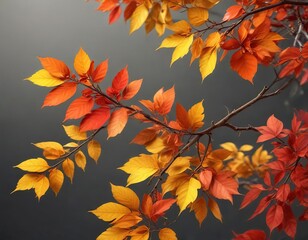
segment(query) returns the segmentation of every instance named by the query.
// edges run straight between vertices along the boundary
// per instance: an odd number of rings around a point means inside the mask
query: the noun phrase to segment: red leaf
[[[276,196],[276,199],[283,202],[286,202],[290,193],[290,185],[288,184],[285,184],[281,185],[278,189]]]
[[[62,61],[54,58],[48,57],[44,58],[38,57],[38,58],[40,61],[45,70],[46,70],[50,73],[49,74],[55,77],[63,80],[68,79],[70,75],[70,71],[66,64]]]
[[[266,223],[272,233],[272,230],[277,227],[282,223],[284,216],[283,212],[283,208],[279,205],[274,205],[272,206],[271,206],[266,215]]]
[[[117,6],[113,9],[112,10],[109,15],[109,24],[112,24],[118,20],[121,14],[121,7],[119,6]]]
[[[125,67],[117,73],[117,74],[114,78],[112,82],[112,88],[114,92],[119,93],[127,86],[128,82],[128,78],[129,78],[128,74],[127,67]]]
[[[308,219],[308,209],[307,207],[303,213],[299,218],[301,221],[307,221]]]
[[[124,14],[124,20],[126,21],[131,17],[133,13],[136,9],[137,5],[136,1],[131,1],[127,6],[125,9]]]
[[[240,42],[239,44],[238,40],[234,39],[230,39],[226,41],[221,44],[221,48],[225,50],[232,50],[236,49],[240,47]]]
[[[257,230],[253,229],[254,230],[249,230],[243,233],[238,235],[236,234],[235,233],[235,238],[232,239],[235,240],[266,240],[266,236],[265,232],[261,230]]]
[[[122,97],[124,100],[128,100],[134,97],[139,91],[141,87],[142,83],[143,80],[141,79],[137,80],[131,82],[126,86],[124,90],[123,89]]]
[[[80,131],[84,132],[85,131],[94,130],[98,129],[103,126],[106,121],[110,118],[110,109],[105,107],[100,107],[102,108],[99,108],[86,115],[83,119],[80,124]]]
[[[147,194],[146,193],[143,197],[141,208],[142,213],[144,214],[150,219],[152,214],[152,210],[153,202],[151,197]]]
[[[92,74],[92,78],[93,82],[98,83],[102,81],[105,77],[108,69],[108,59],[104,61],[99,64],[96,68]]]
[[[202,187],[206,190],[208,190],[212,181],[213,173],[212,171],[206,169],[202,171],[199,176],[200,180],[201,184],[202,182]]]
[[[256,209],[252,216],[248,219],[250,220],[252,219],[263,212],[267,207],[270,204],[271,200],[271,196],[266,196],[260,200],[259,204]]]
[[[284,205],[283,208],[283,212],[284,218],[282,223],[282,227],[287,235],[292,238],[294,238],[296,234],[297,224],[296,218],[295,217],[290,206],[288,205]]]
[[[78,119],[91,112],[91,108],[92,109],[94,105],[94,100],[91,98],[89,98],[82,96],[73,101],[69,106],[66,112],[66,115],[64,121],[68,120],[69,119]]]
[[[60,104],[64,102],[70,98],[74,95],[77,89],[77,83],[71,82],[66,82],[50,91],[45,98],[44,102],[42,106],[42,107],[49,106],[55,106]]]
[[[156,201],[153,205],[151,218],[155,223],[158,219],[158,218],[162,217],[165,213],[176,201],[175,199],[161,199],[163,200]]]
[[[257,127],[257,130],[262,134],[257,140],[257,142],[263,142],[276,137],[279,137],[283,129],[283,123],[278,119],[273,115],[270,116],[267,121],[267,126],[265,126]]]
[[[242,78],[251,82],[252,83],[253,82],[253,78],[255,75],[257,71],[258,62],[255,56],[247,52],[243,53],[242,54],[242,50],[240,50],[238,51],[232,55],[230,63],[232,69],[238,73]]]
[[[245,208],[247,206],[253,201],[259,197],[259,196],[262,191],[262,190],[257,188],[253,188],[249,190],[246,194],[241,204],[240,209]]]

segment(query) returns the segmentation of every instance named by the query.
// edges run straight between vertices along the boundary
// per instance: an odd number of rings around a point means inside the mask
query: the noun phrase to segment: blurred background
[[[207,125],[225,115],[227,111],[237,107],[257,94],[263,86],[273,78],[272,70],[263,68],[258,72],[254,86],[240,78],[230,69],[228,57],[218,65],[214,73],[202,83],[197,63],[189,65],[190,57],[186,57],[169,67],[172,50],[156,50],[162,40],[154,33],[147,35],[143,29],[129,36],[129,23],[125,24],[122,18],[110,27],[107,23],[107,16],[95,10],[98,4],[93,1],[88,3],[82,0],[29,0],[25,1],[11,0],[0,0],[0,67],[1,79],[0,94],[1,98],[0,105],[0,162],[1,166],[0,195],[1,222],[0,227],[0,240],[94,239],[109,226],[88,212],[111,200],[110,182],[117,185],[125,185],[127,176],[116,168],[123,165],[129,158],[145,152],[144,148],[129,143],[142,126],[136,122],[130,122],[120,137],[106,141],[106,133],[98,135],[97,139],[102,143],[102,155],[97,165],[92,161],[88,161],[85,173],[76,168],[73,185],[66,180],[57,198],[50,190],[38,203],[33,191],[18,192],[11,194],[23,172],[12,167],[27,159],[40,156],[40,151],[30,144],[43,141],[57,141],[64,144],[69,141],[61,127],[66,109],[69,102],[55,108],[41,108],[45,96],[50,89],[39,87],[23,80],[41,68],[37,56],[58,58],[67,63],[72,69],[74,57],[81,46],[96,63],[109,58],[109,71],[103,87],[109,85],[114,75],[127,64],[131,80],[144,78],[141,92],[129,103],[136,104],[138,99],[152,99],[154,93],[161,87],[167,89],[174,85],[176,90],[176,100],[187,108],[204,99],[206,119]],[[233,206],[228,202],[220,201],[223,218],[223,225],[210,214],[200,228],[192,213],[185,211],[173,226],[180,240],[210,239],[232,239],[232,231],[241,232],[252,228],[267,229],[263,217],[258,217],[252,221],[247,221],[255,206],[239,211],[238,207],[242,197],[237,196]],[[294,86],[277,97],[260,102],[234,119],[233,123],[242,126],[249,124],[257,126],[263,125],[271,113],[289,125],[294,109],[307,109],[307,89],[299,89]],[[214,132],[214,146],[218,147],[220,143],[231,141],[237,144],[254,144],[258,134],[242,132],[240,139],[237,134],[227,129]],[[308,230],[300,222],[296,239],[308,239]],[[139,193],[146,187],[146,183],[132,188]],[[284,235],[275,232],[272,239],[285,239]],[[220,16],[221,5],[213,10]]]

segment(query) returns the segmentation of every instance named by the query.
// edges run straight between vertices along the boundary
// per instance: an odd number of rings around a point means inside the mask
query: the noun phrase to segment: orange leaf
[[[174,85],[173,87],[164,92],[163,89],[159,90],[154,96],[154,105],[155,109],[159,114],[164,115],[168,114],[171,110],[172,106],[174,102],[175,96]]]
[[[200,180],[201,184],[202,182],[202,187],[206,190],[208,190],[212,182],[213,174],[214,173],[210,170],[205,169],[205,170],[202,171],[199,176]]]
[[[241,50],[239,51],[238,51],[232,55],[230,63],[233,70],[237,72],[242,78],[251,82],[252,84],[253,80],[253,79],[257,71],[258,62],[254,55],[251,54],[246,52],[244,53],[243,54]]]
[[[144,80],[140,79],[138,80],[136,80],[131,82],[127,85],[123,91],[122,96],[122,97],[124,100],[128,100],[132,98],[137,94],[141,87],[142,81]]]
[[[191,205],[191,210],[193,210],[195,214],[195,216],[199,223],[200,228],[202,223],[203,222],[207,215],[208,210],[206,204],[205,199],[202,197],[200,197],[194,201]]]
[[[75,166],[73,161],[71,159],[68,158],[62,163],[62,167],[65,174],[69,179],[70,177],[71,183],[73,180],[74,174],[74,170]]]
[[[69,119],[77,119],[82,117],[91,112],[92,107],[93,109],[94,103],[94,99],[82,96],[73,101],[69,106],[66,112],[66,115],[64,121],[65,121]]]
[[[117,74],[114,78],[112,82],[112,89],[115,93],[119,93],[127,86],[128,82],[128,78],[129,78],[128,74],[127,67],[125,67],[117,73]]]
[[[114,7],[110,13],[109,18],[109,24],[112,24],[118,20],[121,14],[121,8],[120,6],[116,6],[115,9]]]
[[[176,201],[175,199],[163,199],[155,202],[152,207],[152,212],[151,217],[152,221],[156,222],[159,218],[163,216],[165,213]]]
[[[103,1],[99,7],[98,6],[97,10],[105,12],[108,11],[110,11],[116,7],[119,3],[119,1],[117,0],[107,0]]]
[[[243,14],[245,12],[242,6],[238,5],[235,5],[231,6],[227,9],[225,14],[223,18],[223,21],[230,20],[237,18]]]
[[[131,18],[132,14],[133,14],[137,7],[137,5],[136,1],[131,1],[126,7],[124,11],[124,20],[126,21]]]
[[[96,68],[92,74],[92,81],[96,83],[98,83],[102,81],[105,77],[108,69],[108,59],[104,61],[99,64]]]
[[[176,234],[175,233],[172,229],[168,228],[164,228],[160,230],[159,233],[159,240],[177,240]]]
[[[188,130],[190,127],[190,123],[188,115],[188,113],[184,107],[180,104],[177,104],[176,107],[176,120],[183,129]]]
[[[222,221],[222,217],[219,206],[216,201],[211,198],[209,198],[208,203],[208,207],[211,211],[215,218],[219,220],[221,223]]]
[[[64,180],[64,176],[62,172],[63,171],[61,171],[57,169],[54,169],[50,172],[49,177],[50,186],[53,191],[56,195],[58,194],[62,186]]]
[[[157,133],[157,131],[155,129],[147,128],[138,133],[135,138],[130,142],[133,143],[141,145],[145,145],[150,142],[156,137]]]
[[[86,115],[82,120],[80,124],[80,131],[85,132],[83,131],[95,130],[103,126],[106,121],[110,118],[110,109],[105,107],[100,107],[102,108],[99,108]]]
[[[71,82],[66,82],[61,85],[55,88],[49,92],[45,98],[44,102],[42,106],[42,107],[51,106],[55,106],[60,104],[66,101],[74,95],[77,89],[77,83]]]
[[[66,64],[62,61],[57,59],[48,57],[44,58],[38,57],[38,58],[40,61],[45,70],[47,70],[51,76],[64,80],[70,77],[70,71]]]
[[[123,108],[116,110],[111,114],[110,120],[107,127],[108,134],[108,138],[113,137],[114,137],[122,132],[127,123],[128,119],[128,116],[127,109]]]

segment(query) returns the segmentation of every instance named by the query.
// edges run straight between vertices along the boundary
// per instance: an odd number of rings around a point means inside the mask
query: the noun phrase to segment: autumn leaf
[[[38,71],[31,76],[25,79],[31,81],[33,84],[44,87],[54,87],[60,85],[64,83],[64,81],[54,77],[46,70],[44,69],[42,69]]]
[[[127,109],[123,108],[121,108],[119,109],[114,111],[111,115],[110,120],[107,127],[108,137],[108,138],[117,136],[119,134],[122,132],[126,125],[128,120],[128,116]]]
[[[156,137],[154,140],[146,144],[146,150],[150,152],[151,153],[159,153],[165,148],[165,144],[163,138],[159,137]]]
[[[84,171],[85,171],[86,163],[86,157],[82,151],[78,151],[75,155],[75,161],[78,167],[82,169]]]
[[[75,93],[77,89],[77,83],[71,82],[66,82],[64,83],[50,91],[45,98],[44,102],[42,106],[42,107],[51,106],[55,106],[60,104],[66,101],[72,97]]]
[[[180,208],[180,213],[184,210],[185,210],[188,205],[189,204],[193,202],[197,197],[198,193],[198,189],[202,188],[201,187],[201,185],[199,181],[194,178],[191,178],[185,182],[177,188],[176,193],[177,199],[177,203]]]
[[[65,154],[65,151],[63,147],[60,143],[51,141],[47,141],[49,142],[41,142],[33,144],[35,146],[41,149],[43,149],[43,153],[44,157],[50,160],[54,160],[59,158],[60,157],[64,154]]]
[[[267,121],[267,125],[265,126],[258,127],[256,128],[261,134],[262,135],[258,137],[257,142],[262,142],[278,137],[278,138],[284,136],[281,133],[283,129],[283,123],[278,119],[273,115],[270,116]]]
[[[221,223],[222,221],[222,214],[221,214],[219,206],[215,200],[211,198],[209,198],[208,203],[208,207],[211,211],[215,218],[219,220]]]
[[[97,240],[111,240],[109,239],[117,240],[121,240],[125,239],[128,235],[130,231],[129,229],[126,229],[114,227],[111,227],[109,228],[98,236],[96,239]]]
[[[188,169],[190,166],[190,157],[180,157],[176,158],[167,170],[166,173],[169,175],[176,175],[181,173]]]
[[[254,230],[249,230],[241,234],[235,234],[235,238],[232,239],[234,240],[267,240],[265,232],[261,230],[257,230],[253,229]]]
[[[34,188],[36,195],[38,199],[39,201],[40,199],[46,192],[49,188],[49,181],[47,177],[43,175],[40,175],[37,179],[36,184],[35,182]]]
[[[177,240],[176,234],[172,229],[168,228],[162,228],[159,232],[159,240]]]
[[[257,71],[258,62],[255,56],[249,53],[243,53],[240,50],[238,51],[232,55],[230,62],[230,64],[233,70],[237,72],[242,78],[251,82],[252,84],[253,80],[253,79]]]
[[[117,7],[113,8],[109,15],[109,24],[112,24],[118,20],[121,15],[121,7],[119,6],[115,6]]]
[[[72,183],[74,175],[74,171],[75,167],[74,162],[70,159],[68,158],[63,161],[62,166],[64,172],[67,177],[70,178],[71,182]]]
[[[134,97],[139,91],[141,87],[142,81],[144,80],[140,79],[138,80],[136,80],[131,82],[127,85],[123,91],[122,96],[122,97],[124,100],[128,100]]]
[[[111,202],[109,202],[100,206],[96,209],[91,211],[89,211],[98,217],[98,218],[104,221],[111,221],[120,219],[122,217],[127,214],[131,212],[132,211],[128,208],[120,204]]]
[[[92,81],[95,83],[99,83],[104,80],[105,77],[107,73],[108,69],[108,59],[104,61],[99,64],[93,72],[91,76],[92,77]]]
[[[281,206],[279,205],[272,205],[269,209],[266,215],[266,223],[272,233],[272,231],[273,229],[279,226],[282,222],[284,217],[283,214],[283,210]]]
[[[131,174],[130,175],[127,180],[127,186],[131,185],[132,184],[144,181],[146,179],[156,173],[159,169],[157,156],[156,154],[152,155],[149,155],[141,154],[137,157],[134,157],[129,159],[129,161],[125,163],[122,167],[118,168],[119,169],[129,174]]]
[[[79,126],[73,125],[65,126],[64,124],[63,127],[68,137],[72,138],[71,139],[79,141],[79,140],[83,140],[87,139],[87,135],[86,132],[81,132]]]
[[[45,70],[49,72],[49,74],[56,78],[63,80],[67,79],[70,75],[70,71],[69,69],[63,61],[54,58],[48,57],[45,58],[39,57],[38,58],[40,61]]]
[[[127,86],[129,77],[127,69],[127,67],[125,67],[117,73],[112,82],[112,90],[117,94],[119,93]]]
[[[179,173],[181,174],[172,175],[167,177],[166,181],[162,184],[162,194],[164,195],[168,192],[175,190],[180,186],[184,184],[186,182],[188,182],[189,176],[185,173]]]
[[[83,77],[87,75],[89,68],[90,70],[91,61],[87,53],[86,53],[81,47],[76,55],[74,62],[74,67],[79,76]]]
[[[87,149],[88,147],[88,153],[91,158],[96,162],[97,162],[101,154],[101,146],[99,142],[93,139],[92,140],[88,142]]]
[[[150,142],[156,138],[157,132],[154,128],[148,128],[139,132],[131,142],[132,143],[133,143],[141,145],[145,145]]]
[[[104,0],[106,1],[102,1],[100,5],[97,9],[97,10],[105,12],[107,11],[111,11],[114,8],[119,4],[119,0]]]
[[[204,170],[200,172],[199,177],[203,189],[208,190],[212,182],[213,178],[213,172],[211,170],[205,169]]]
[[[245,195],[245,196],[241,204],[240,209],[245,208],[247,206],[253,201],[258,198],[260,194],[262,191],[262,189],[254,187],[252,187]]]
[[[105,107],[100,107],[102,108],[99,108],[86,115],[82,120],[80,124],[80,131],[84,132],[87,131],[92,130],[96,130],[103,126],[108,120],[110,117],[110,109]]]
[[[237,18],[242,15],[245,11],[241,5],[234,5],[232,6],[231,6],[227,9],[225,14],[223,18],[223,21],[230,20]]]
[[[113,226],[113,227],[122,228],[130,228],[136,225],[143,220],[142,219],[142,218],[138,216],[139,212],[133,212],[128,214],[127,214],[122,217],[118,220],[112,222]]]
[[[132,15],[131,17],[130,28],[130,34],[139,29],[143,24],[145,22],[147,18],[149,13],[148,8],[144,5],[146,4],[140,4],[135,10]]]
[[[144,225],[140,226],[137,227],[137,228],[130,232],[131,240],[148,240],[150,235],[150,231],[148,227]]]
[[[157,201],[152,205],[150,219],[155,222],[161,217],[164,215],[167,210],[169,210],[172,205],[177,201],[174,199],[168,198],[170,199],[162,199]]]
[[[205,23],[205,22],[208,18],[209,14],[208,15],[208,10],[204,8],[198,7],[191,7],[193,8],[188,8],[187,13],[188,19],[191,24],[195,26],[199,26]]]
[[[111,188],[112,194],[113,196],[116,201],[132,210],[136,211],[140,210],[139,209],[140,202],[138,197],[134,191],[129,188],[120,186],[118,186],[111,184]]]
[[[50,188],[52,189],[56,196],[59,192],[62,186],[64,180],[64,176],[62,172],[63,171],[61,171],[57,169],[53,169],[50,173],[49,176]]]
[[[50,167],[46,161],[44,159],[40,158],[35,158],[37,159],[29,159],[25,161],[24,161],[18,165],[14,166],[24,171],[33,172],[44,172],[50,168]]]
[[[194,201],[191,205],[190,207],[192,211],[194,211],[196,219],[198,220],[200,228],[202,223],[203,222],[207,215],[208,210],[206,204],[205,199],[202,197],[200,197]]]
[[[94,101],[92,98],[88,97],[81,96],[73,101],[69,106],[66,112],[65,118],[64,121],[68,120],[69,119],[78,119],[82,117],[91,112],[92,109],[94,105]]]

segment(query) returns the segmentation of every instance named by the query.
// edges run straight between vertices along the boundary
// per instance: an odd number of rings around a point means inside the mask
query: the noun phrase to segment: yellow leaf
[[[154,140],[146,144],[146,149],[151,153],[158,153],[162,151],[165,147],[164,140],[160,137],[156,137]]]
[[[82,151],[78,151],[75,155],[75,161],[78,167],[79,167],[84,171],[85,171],[86,163],[86,157]]]
[[[149,230],[147,226],[143,225],[141,226],[140,226],[135,229],[130,233],[131,239],[132,240],[148,240],[149,238]]]
[[[78,144],[74,142],[69,142],[71,143],[68,143],[64,145],[63,146],[63,147],[70,148],[75,148],[79,146]]]
[[[205,78],[214,71],[216,65],[217,59],[217,48],[211,48],[210,47],[203,49],[203,50],[200,56],[199,67],[202,77],[202,81]]]
[[[168,173],[170,176],[175,175],[176,175],[183,172],[188,169],[190,165],[190,161],[191,157],[178,157],[167,170],[166,173]]]
[[[35,158],[37,159],[29,159],[23,162],[16,166],[14,166],[22,170],[30,172],[43,172],[49,169],[50,167],[46,161],[44,159],[40,158]]]
[[[242,145],[239,150],[240,151],[251,151],[253,148],[253,146],[246,144],[244,145]]]
[[[139,29],[143,24],[146,20],[149,14],[148,8],[144,5],[146,4],[142,4],[138,6],[132,15],[130,25],[130,34]]]
[[[74,170],[75,166],[73,161],[71,159],[67,158],[67,159],[63,161],[62,166],[64,172],[67,177],[70,178],[71,182],[73,181],[74,174]]]
[[[35,143],[34,145],[39,148],[42,149],[43,149],[43,154],[45,157],[46,158],[52,160],[58,159],[61,155],[65,154],[65,150],[63,149],[62,145],[56,142],[49,141],[47,142],[43,142]]]
[[[267,163],[272,157],[271,154],[270,156],[266,150],[263,150],[263,146],[262,146],[258,148],[252,156],[252,162],[255,167],[256,167],[263,164]]]
[[[204,8],[196,7],[191,7],[193,8],[188,8],[187,13],[188,18],[190,23],[195,26],[199,26],[205,23],[205,22],[208,18],[209,14],[208,15],[208,10]]]
[[[38,198],[39,201],[41,197],[45,194],[49,187],[49,181],[47,177],[43,175],[40,175],[40,176],[37,180],[34,186],[34,188],[36,195]]]
[[[205,47],[216,48],[218,48],[220,45],[220,40],[221,36],[220,33],[216,32],[214,32],[210,34],[205,41]]]
[[[195,214],[195,216],[199,223],[200,228],[202,223],[203,222],[207,215],[207,211],[208,212],[205,200],[203,197],[199,197],[198,199],[194,201],[191,205],[191,210],[193,210]]]
[[[104,221],[111,221],[120,219],[122,217],[127,214],[131,212],[130,209],[122,205],[116,203],[110,202],[109,202],[100,206],[96,209],[91,211],[89,211],[98,217],[98,218]]]
[[[148,155],[142,154],[137,157],[130,158],[128,162],[126,162],[123,166],[119,168],[130,175],[127,180],[127,186],[128,186],[132,184],[144,181],[146,179],[156,173],[159,169],[157,156],[156,154],[152,155]]]
[[[218,205],[216,201],[211,198],[209,198],[208,205],[208,207],[211,211],[215,218],[219,220],[221,223],[222,221],[222,217],[219,206]]]
[[[74,62],[74,67],[79,76],[86,76],[90,67],[91,63],[91,60],[87,53],[86,53],[81,47],[75,57]]]
[[[220,146],[225,149],[232,152],[238,152],[238,150],[235,144],[231,142],[227,142],[220,145]]]
[[[138,212],[134,212],[125,215],[118,220],[112,222],[113,226],[119,228],[125,228],[127,229],[132,227],[136,225],[143,220],[142,219],[142,218],[135,214],[140,213]]]
[[[116,240],[121,240],[126,239],[130,231],[129,229],[124,229],[115,227],[111,227],[109,228],[98,236],[96,239],[97,240],[111,240],[109,239]]]
[[[213,6],[217,4],[220,0],[194,0],[194,4],[199,7],[202,7],[208,9],[212,8]]]
[[[177,240],[176,234],[172,229],[168,228],[164,228],[160,230],[158,236],[159,234],[159,240]]]
[[[186,21],[184,20],[180,20],[182,21],[179,21],[173,24],[168,26],[169,29],[175,33],[181,35],[187,35],[191,33],[191,28],[190,24]]]
[[[108,138],[113,137],[114,137],[122,132],[127,123],[128,119],[128,114],[126,109],[124,108],[120,108],[122,109],[116,110],[112,113],[107,127],[108,137]]]
[[[181,173],[176,175],[168,176],[166,180],[162,185],[162,194],[164,195],[168,192],[175,190],[181,185],[185,182],[188,181],[189,177],[186,173]]]
[[[179,186],[176,191],[177,199],[177,203],[180,208],[180,213],[184,210],[185,210],[188,205],[189,204],[193,202],[197,197],[198,193],[198,189],[202,188],[201,187],[201,183],[198,180],[194,178],[191,178],[187,181],[186,181]]]
[[[42,69],[38,71],[31,76],[25,79],[30,81],[34,84],[39,86],[48,87],[54,87],[60,85],[64,83],[64,81],[54,77],[49,74],[49,72],[44,69]]]
[[[91,158],[97,162],[100,156],[101,152],[101,146],[99,142],[93,139],[89,142],[87,148],[88,146],[88,153]]]
[[[185,37],[180,35],[174,34],[172,35],[171,35],[164,39],[161,44],[157,49],[157,50],[161,48],[174,48],[179,45],[179,44],[183,42],[183,39],[185,39]]]
[[[68,137],[72,138],[71,139],[79,141],[79,140],[83,140],[87,139],[87,135],[86,132],[80,132],[80,130],[79,126],[72,125],[68,126],[64,126],[63,124],[63,127]]]
[[[190,124],[190,128],[194,131],[202,127],[204,123],[203,124],[204,115],[203,100],[198,103],[192,106],[188,111],[188,116]]]
[[[195,39],[192,44],[191,49],[191,55],[192,55],[190,63],[191,65],[195,59],[199,58],[202,52],[203,46],[204,43],[202,38],[200,37],[199,37]]]
[[[138,197],[134,191],[129,188],[120,186],[118,186],[111,184],[111,189],[113,196],[116,201],[132,210],[138,211],[139,209],[140,202]]]
[[[49,176],[49,180],[51,189],[52,189],[56,196],[59,192],[63,184],[64,179],[64,175],[63,175],[62,171],[61,171],[57,169],[54,169],[50,172]]]
[[[172,55],[171,64],[169,65],[171,65],[177,60],[180,58],[183,58],[189,51],[189,49],[193,41],[193,35],[191,35],[187,37],[183,37],[183,41],[178,45],[177,46],[174,51]]]
[[[34,188],[34,186],[37,181],[40,177],[42,175],[34,173],[28,173],[30,174],[25,174],[24,176],[20,178],[15,189],[12,193],[16,191],[30,190],[30,189]]]

